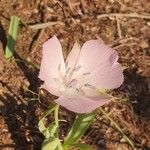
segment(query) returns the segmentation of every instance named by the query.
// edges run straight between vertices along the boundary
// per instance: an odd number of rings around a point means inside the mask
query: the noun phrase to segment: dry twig
[[[35,30],[41,29],[55,25],[63,25],[63,23],[58,21],[56,22],[52,22],[40,23],[32,25],[30,25],[28,26],[32,29],[36,29]]]
[[[125,13],[111,13],[109,14],[102,14],[97,16],[97,19],[99,19],[107,17],[117,17],[122,18],[120,17],[134,18],[139,18],[146,19],[150,19],[150,15],[149,14],[145,15],[143,15],[135,13],[127,13],[129,14]]]
[[[120,21],[118,17],[116,16],[117,29],[118,33],[119,39],[122,39],[122,34],[120,25]]]

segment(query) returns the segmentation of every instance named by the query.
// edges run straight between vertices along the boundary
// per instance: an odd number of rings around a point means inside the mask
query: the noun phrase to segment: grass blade
[[[14,52],[14,47],[17,36],[18,29],[20,20],[21,19],[16,16],[12,16],[11,19],[9,28],[9,32],[7,44],[5,50],[5,58],[7,59],[12,57]]]

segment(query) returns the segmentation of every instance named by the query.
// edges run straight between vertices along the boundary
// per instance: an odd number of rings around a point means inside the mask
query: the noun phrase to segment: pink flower
[[[40,69],[39,78],[44,81],[43,87],[47,90],[52,94],[58,96],[59,98],[55,100],[56,103],[66,108],[71,111],[79,113],[87,113],[91,112],[100,106],[101,106],[107,102],[112,98],[104,93],[98,91],[98,89],[114,89],[119,87],[123,82],[123,72],[121,66],[117,61],[118,59],[118,55],[116,51],[110,48],[103,43],[98,40],[89,40],[80,48],[79,44],[75,43],[65,63],[63,58],[62,49],[59,41],[55,36],[44,43],[43,48],[43,56]]]

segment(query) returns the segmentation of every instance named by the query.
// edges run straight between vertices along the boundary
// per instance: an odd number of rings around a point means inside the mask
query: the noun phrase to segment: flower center
[[[66,68],[65,73],[62,73],[61,70],[61,65],[58,66],[59,77],[60,75],[59,79],[56,79],[56,83],[57,82],[60,93],[69,95],[69,97],[74,94],[77,94],[82,93],[82,88],[85,87],[92,87],[91,85],[87,84],[85,80],[85,76],[90,74],[90,72],[82,73],[81,72],[81,66],[79,65],[80,66],[76,66],[73,68],[69,67],[67,62],[66,64]]]

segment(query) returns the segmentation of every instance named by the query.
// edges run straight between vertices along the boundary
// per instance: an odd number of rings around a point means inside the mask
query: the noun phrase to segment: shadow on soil
[[[2,81],[0,81],[0,84],[10,92],[6,92],[2,95],[0,95],[0,99],[3,104],[4,105],[0,106],[1,113],[8,127],[9,131],[11,134],[11,139],[13,140],[14,144],[8,145],[9,144],[4,145],[0,145],[0,149],[9,148],[13,148],[17,150],[36,149],[36,150],[40,149],[41,142],[41,135],[36,127],[37,127],[38,118],[35,115],[36,106],[35,101],[26,101],[26,102],[19,97],[31,97],[31,94],[26,93],[21,89],[20,88],[20,93],[16,94],[13,91],[9,85],[8,85]],[[17,62],[17,64],[24,74],[25,76],[28,80],[30,84],[29,89],[33,91],[36,91],[39,86],[38,72],[34,69],[30,69],[28,66],[21,62]],[[1,41],[3,45],[3,49],[5,49],[7,41],[6,35],[4,30],[1,24],[0,25],[0,41]],[[15,58],[20,59],[21,61],[21,59],[18,54],[15,53]],[[9,35],[9,40],[10,38],[13,43],[15,42],[13,38]],[[11,46],[10,49],[12,49]]]
[[[22,99],[12,92],[12,91],[9,86],[2,82],[0,83],[12,93],[10,94],[6,93],[2,96],[0,96],[1,101],[4,105],[0,107],[1,112],[6,122],[10,133],[14,142],[14,145],[0,145],[0,148],[10,148],[12,147],[16,149],[17,150],[36,149],[36,150],[40,149],[41,142],[41,135],[36,127],[37,127],[37,117],[33,114],[35,114],[35,102],[29,101],[31,102],[25,103],[22,100]],[[32,140],[31,138],[32,136]]]
[[[37,116],[35,116],[35,112],[37,103],[34,101],[26,101],[21,99],[24,98],[29,98],[34,96],[30,94],[25,92],[24,90],[20,89],[20,93],[16,94],[13,91],[7,84],[0,80],[0,84],[10,92],[6,92],[2,95],[0,95],[0,99],[3,105],[0,106],[1,113],[0,111],[0,113],[3,117],[8,127],[8,129],[11,135],[11,139],[12,139],[14,144],[12,144],[0,145],[0,149],[9,148],[13,148],[17,150],[24,150],[31,149],[40,150],[41,145],[42,141],[42,136],[39,132],[37,128],[38,120]],[[38,78],[38,70],[34,69],[30,67],[25,63],[21,62],[16,62],[19,67],[22,71],[29,82],[30,83],[29,88],[31,90],[35,92],[37,91],[40,84],[40,82]],[[0,41],[1,41],[3,45],[3,49],[5,49],[7,41],[6,35],[0,23]],[[14,53],[14,58],[22,60],[19,55],[15,52]],[[14,42],[14,40],[9,34],[9,38]]]
[[[30,83],[29,88],[31,90],[35,92],[37,92],[38,88],[39,87],[41,83],[39,77],[38,79],[39,70],[36,69],[32,67],[32,68],[30,67],[29,69],[29,65],[26,63],[20,61],[16,61],[16,62],[18,66],[22,71],[29,82]],[[14,55],[16,59],[24,61],[16,52],[15,53]]]
[[[149,87],[150,83],[150,77],[145,77],[141,76],[138,74],[136,69],[128,69],[124,71],[125,79],[123,86],[121,88],[125,93],[126,95],[129,99],[130,100],[134,110],[135,114],[139,115],[139,116],[144,118],[150,120],[150,99],[149,101],[150,95],[150,91]]]
[[[4,30],[3,26],[2,26],[0,22],[0,40],[3,44],[3,49],[5,49],[7,41],[7,37]]]

